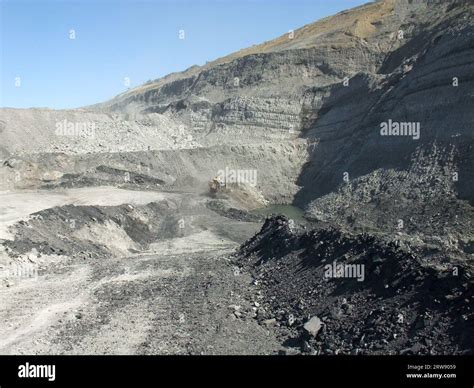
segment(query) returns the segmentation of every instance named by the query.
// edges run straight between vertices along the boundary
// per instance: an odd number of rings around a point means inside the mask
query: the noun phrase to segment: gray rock
[[[301,354],[300,350],[299,350],[295,348],[286,348],[284,349],[279,351],[280,356],[281,355],[292,356]]]
[[[270,318],[272,319],[269,319],[262,321],[262,324],[266,326],[271,326],[275,324],[276,323],[276,319],[274,318]]]
[[[310,320],[305,323],[303,327],[306,332],[311,336],[316,337],[322,327],[322,322],[317,316],[313,316]]]

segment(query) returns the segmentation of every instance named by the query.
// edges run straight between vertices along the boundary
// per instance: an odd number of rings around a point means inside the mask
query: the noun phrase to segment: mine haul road
[[[203,194],[147,192],[106,187],[94,187],[55,191],[0,192],[0,239],[7,240],[21,239],[11,227],[20,222],[27,224],[44,211],[74,205],[89,209],[126,205],[132,208],[165,201],[174,211],[170,222],[184,220],[183,227],[176,235],[160,239],[143,249],[126,249],[131,245],[117,240],[122,235],[109,220],[102,227],[88,234],[79,230],[64,238],[95,239],[94,243],[124,248],[117,254],[97,256],[60,254],[39,254],[35,249],[13,260],[4,251],[0,253],[0,354],[274,354],[282,347],[273,333],[253,319],[239,318],[235,312],[240,309],[251,310],[254,296],[251,276],[239,271],[228,257],[240,244],[258,230],[261,224],[237,221],[217,215],[204,205],[208,199]],[[17,265],[34,265],[37,271],[32,277],[12,276],[11,267]],[[53,223],[41,230],[47,240],[50,234],[62,235]],[[94,229],[94,224],[80,227]]]

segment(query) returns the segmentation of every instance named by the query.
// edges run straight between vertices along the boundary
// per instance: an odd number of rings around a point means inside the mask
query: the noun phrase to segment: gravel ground
[[[263,295],[257,318],[260,324],[275,326],[281,340],[287,347],[286,353],[330,354],[473,354],[474,347],[472,263],[464,252],[443,251],[441,255],[428,257],[423,250],[409,244],[401,244],[399,240],[388,240],[368,233],[356,234],[341,231],[334,228],[300,228],[291,220],[282,216],[267,219],[261,231],[243,245],[233,260],[253,273],[254,283]]]
[[[250,275],[240,272],[228,257],[240,243],[258,230],[259,224],[237,221],[217,215],[206,207],[207,198],[188,194],[163,194],[134,192],[134,205],[116,203],[130,200],[128,191],[109,189],[109,206],[92,205],[94,192],[104,194],[103,189],[92,188],[89,193],[84,188],[59,197],[68,204],[37,211],[26,221],[14,224],[14,240],[4,240],[1,265],[4,269],[34,267],[38,271],[31,277],[8,276],[1,279],[0,293],[1,305],[0,354],[275,354],[282,348],[272,331],[252,319],[241,319],[243,312],[253,310],[248,297],[253,295]],[[87,195],[89,206],[79,199]],[[78,219],[72,231],[70,219]],[[37,198],[49,199],[44,192]],[[58,193],[51,193],[51,199],[57,199]],[[10,215],[15,204],[10,202]],[[37,208],[45,207],[39,202]]]

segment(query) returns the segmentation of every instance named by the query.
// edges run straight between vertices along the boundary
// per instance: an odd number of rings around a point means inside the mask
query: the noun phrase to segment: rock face
[[[351,182],[380,170],[389,171],[388,176],[378,175],[383,183],[390,182],[390,174],[414,169],[417,176],[430,172],[431,165],[441,165],[437,172],[439,179],[449,178],[453,189],[463,198],[472,201],[474,197],[472,143],[472,89],[473,33],[472,6],[466,1],[399,1],[376,2],[304,27],[294,32],[294,37],[285,36],[178,75],[169,80],[160,80],[120,96],[98,107],[118,112],[129,109],[142,112],[158,112],[178,120],[197,137],[206,133],[205,145],[218,141],[269,141],[282,138],[289,141],[296,136],[306,139],[309,144],[306,164],[302,169],[297,183],[302,187],[295,201],[303,206],[315,199],[333,191],[345,183],[344,176]],[[400,123],[413,123],[419,126],[419,136],[381,136],[380,124],[390,121]],[[424,171],[419,168],[419,155],[423,155]],[[408,177],[401,186],[411,186],[412,180]],[[452,180],[456,172],[459,179]]]
[[[256,144],[266,144],[261,154],[276,153],[279,159],[286,159],[285,150],[268,144],[308,144],[295,161],[292,176],[282,178],[282,185],[293,185],[278,201],[288,201],[293,195],[298,206],[309,206],[309,215],[317,218],[317,210],[325,207],[316,200],[327,194],[337,191],[348,183],[360,186],[359,181],[373,181],[380,186],[390,183],[396,175],[402,192],[408,191],[420,173],[426,182],[439,178],[460,198],[472,201],[474,197],[472,137],[472,91],[473,31],[472,6],[469,1],[403,0],[383,0],[353,9],[305,26],[289,34],[216,60],[151,82],[126,92],[107,102],[77,110],[62,111],[1,109],[1,155],[5,161],[11,155],[41,153],[66,154],[65,159],[73,159],[72,155],[171,150],[181,159],[189,158],[181,149],[206,148],[212,155],[214,146],[238,144],[248,149]],[[412,123],[419,128],[419,136],[380,136],[380,125],[390,120],[401,125]],[[4,186],[13,185],[12,178],[34,185],[27,173],[36,166],[18,166],[19,178],[10,170],[3,168]],[[73,126],[73,135],[58,133],[60,123]],[[356,200],[360,194],[351,187],[344,194],[345,199]],[[81,132],[75,124],[93,124],[93,132]],[[273,182],[263,180],[258,184],[268,193]],[[259,156],[254,155],[259,170],[262,174],[266,164],[258,165]],[[419,200],[430,200],[430,196],[422,191]],[[201,180],[191,172],[183,171],[179,173]],[[245,165],[245,161],[237,157],[235,164]],[[431,171],[431,166],[437,166],[436,178]],[[110,161],[111,167],[120,168],[119,163]],[[371,190],[367,190],[367,201],[372,199]],[[404,175],[414,169],[414,178]],[[74,173],[84,173],[78,165]],[[423,166],[418,164],[423,154]]]

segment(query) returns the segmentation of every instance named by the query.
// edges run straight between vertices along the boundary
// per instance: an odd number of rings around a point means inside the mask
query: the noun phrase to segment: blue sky
[[[321,18],[364,3],[369,0],[165,0],[147,1],[119,0],[48,1],[1,0],[1,69],[0,106],[22,108],[34,107],[73,108],[104,101],[132,87],[163,76],[169,73],[183,70],[195,64],[199,65],[243,48],[269,40]],[[179,39],[179,30],[185,30],[185,40]],[[75,31],[75,39],[70,39],[70,30]],[[130,79],[130,86],[125,86],[126,78]]]

